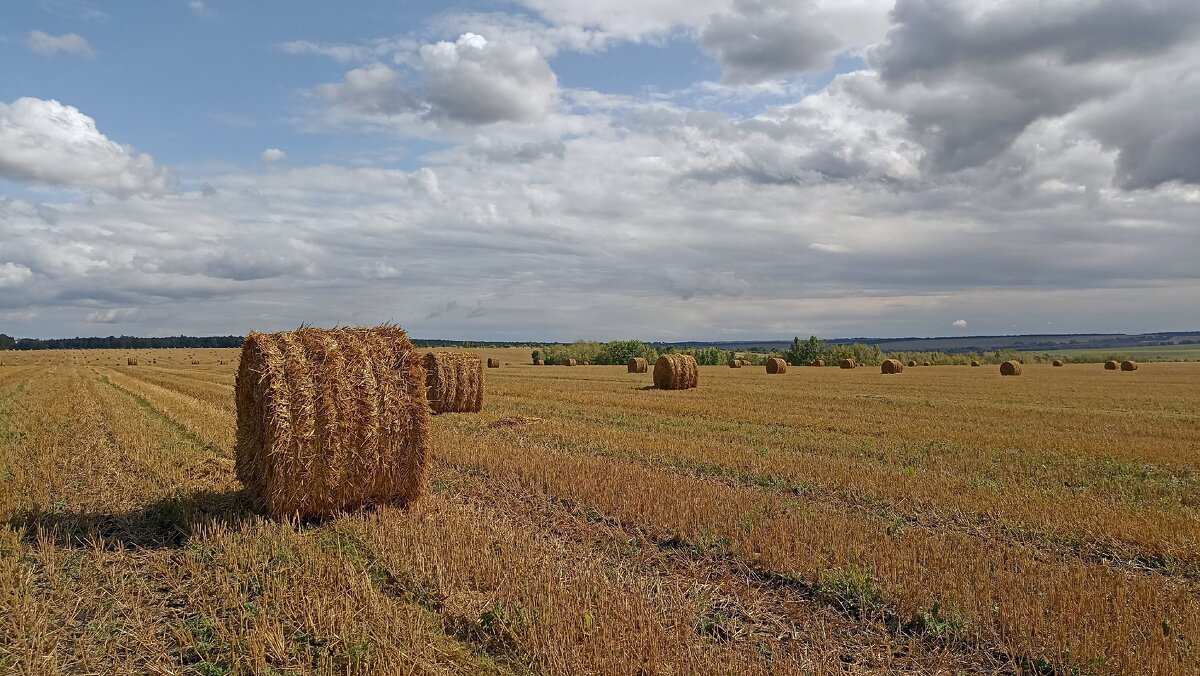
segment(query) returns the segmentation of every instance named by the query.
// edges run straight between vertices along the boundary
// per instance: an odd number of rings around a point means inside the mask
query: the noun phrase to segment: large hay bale
[[[1002,376],[1019,376],[1022,372],[1021,363],[1015,360],[1010,360],[1003,362],[1000,366],[1000,372]]]
[[[1135,361],[1127,360],[1120,363],[1120,371],[1135,371],[1138,369],[1138,365]]]
[[[487,358],[487,368],[500,368],[500,360],[496,358]]]
[[[627,364],[627,373],[648,373],[648,363],[646,359],[641,357],[632,357]]]
[[[739,359],[731,359],[728,363],[728,368],[743,368],[743,361]]]
[[[367,504],[416,500],[424,489],[429,458],[428,434],[429,414],[421,357],[402,330],[393,326],[372,328],[302,328],[293,332],[266,334],[251,332],[244,341],[234,389],[237,409],[236,474],[251,495],[268,513],[279,516],[321,516]]]
[[[686,354],[668,354],[659,357],[653,370],[653,381],[656,388],[668,390],[679,390],[696,388],[698,384],[698,366],[694,357]]]
[[[914,360],[909,360],[907,364],[908,367],[916,367],[918,363]]]
[[[766,360],[765,366],[767,374],[782,374],[786,373],[787,367],[787,363],[784,359],[776,357],[771,357]]]
[[[127,366],[137,366],[138,364],[138,359],[134,357],[130,357],[128,358],[127,359]]]
[[[1109,360],[1104,363],[1104,368],[1107,370],[1119,370],[1119,364],[1113,360]]]
[[[809,366],[816,367],[823,367],[826,365],[824,359],[816,359],[809,362]]]
[[[573,367],[577,365],[577,360],[573,359],[566,359],[563,365],[566,366]]]
[[[854,359],[850,358],[845,358],[847,359],[842,359],[839,363],[839,367],[843,369],[854,369],[857,365]]]
[[[1060,360],[1056,359],[1052,361],[1052,366],[1055,367],[1062,367],[1064,363]]]
[[[424,357],[425,379],[428,402],[432,413],[477,413],[482,409],[484,393],[482,361],[476,355],[460,352],[438,351],[426,353]]]
[[[904,367],[903,363],[896,359],[886,359],[881,364],[881,373],[886,374],[898,374],[903,372]]]

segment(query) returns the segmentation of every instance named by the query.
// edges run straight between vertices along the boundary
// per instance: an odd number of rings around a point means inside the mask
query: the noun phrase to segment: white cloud
[[[956,328],[967,328],[967,322],[963,319],[959,319],[952,322],[952,326]]]
[[[798,0],[737,0],[731,12],[711,15],[701,35],[701,44],[715,55],[723,69],[723,79],[730,83],[751,84],[802,72],[821,72],[832,65],[834,53],[841,47],[841,40],[814,18],[811,5]]]
[[[43,55],[52,56],[59,54],[71,54],[88,57],[95,56],[95,51],[86,39],[77,34],[71,33],[55,36],[39,30],[32,30],[26,38],[25,43],[30,50]]]
[[[206,16],[210,11],[206,4],[203,0],[189,0],[187,4],[190,10],[197,16]]]
[[[415,67],[420,83],[408,83],[401,73],[384,64],[376,63],[349,71],[342,82],[319,85],[313,90],[318,96],[333,105],[335,115],[358,123],[392,125],[424,121],[437,124],[486,125],[498,122],[529,124],[543,120],[551,111],[557,98],[557,78],[543,56],[533,46],[490,41],[475,33],[464,33],[454,42],[443,41],[422,46]]]
[[[112,324],[121,323],[135,316],[138,312],[136,308],[112,308],[114,309],[100,310],[87,313],[84,317],[83,322],[92,323]]]
[[[0,103],[0,177],[65,187],[97,189],[120,195],[140,193],[161,193],[167,189],[170,180],[149,155],[136,153],[127,146],[120,145],[99,132],[93,120],[75,108],[56,101],[25,97],[10,104]]]
[[[32,272],[28,267],[9,262],[0,265],[0,288],[14,287],[22,285],[32,278]]]
[[[268,148],[261,153],[260,158],[262,162],[271,164],[280,162],[286,158],[287,154],[282,150],[274,148]]]
[[[851,253],[855,250],[840,244],[832,243],[813,242],[808,245],[808,248],[813,250],[832,253]]]

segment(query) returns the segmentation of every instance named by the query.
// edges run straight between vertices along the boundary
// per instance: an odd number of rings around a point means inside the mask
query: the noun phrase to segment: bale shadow
[[[656,387],[658,386],[652,385],[646,385],[648,386],[644,386],[636,388],[637,390],[642,391],[646,391],[660,389]]]
[[[135,510],[113,513],[78,513],[36,509],[21,513],[9,520],[8,526],[24,532],[22,539],[29,544],[34,544],[41,538],[50,538],[57,546],[70,548],[91,547],[98,543],[107,550],[152,549],[170,549],[182,547],[195,532],[202,527],[217,524],[236,525],[258,515],[244,490],[217,492],[204,490],[180,496],[169,497]]]

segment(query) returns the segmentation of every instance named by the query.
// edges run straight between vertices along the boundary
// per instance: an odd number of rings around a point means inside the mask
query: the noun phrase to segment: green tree
[[[597,357],[598,363],[616,365],[626,364],[631,358],[638,357],[644,358],[649,362],[653,362],[657,359],[658,353],[654,348],[638,340],[624,340],[620,341],[611,341],[605,344]]]
[[[14,338],[5,334],[0,334],[0,350],[10,350],[15,348],[16,342]]]
[[[791,345],[783,354],[785,361],[792,365],[804,365],[823,356],[825,352],[825,343],[815,336],[811,336],[807,341],[801,341],[800,337],[795,337]]]

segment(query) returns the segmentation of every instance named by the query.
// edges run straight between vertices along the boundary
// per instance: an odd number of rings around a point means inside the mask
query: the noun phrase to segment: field
[[[923,367],[884,377],[877,369],[791,368],[782,376],[756,368],[701,367],[701,389],[676,392],[649,390],[650,376],[615,367],[532,367],[524,350],[479,350],[507,365],[486,371],[487,397],[482,415],[438,415],[432,427],[434,459],[429,496],[407,509],[387,506],[313,523],[277,522],[251,512],[233,475],[235,350],[167,350],[135,352],[121,351],[2,353],[0,372],[0,673],[604,673],[848,673],[1195,674],[1200,668],[1200,364],[1152,363],[1133,373],[1109,372],[1096,365],[1026,365],[1022,377],[1002,378],[995,367]]]
[[[1042,354],[1047,352],[1056,356],[1075,357],[1093,356],[1097,358],[1101,358],[1107,355],[1118,355],[1127,356],[1139,361],[1200,361],[1200,344],[1173,345],[1113,348],[1057,349],[1036,353]]]

